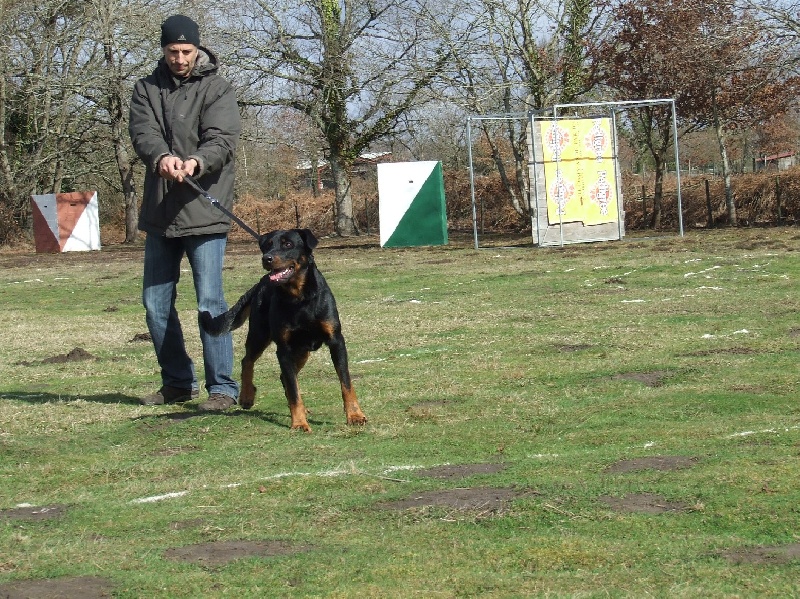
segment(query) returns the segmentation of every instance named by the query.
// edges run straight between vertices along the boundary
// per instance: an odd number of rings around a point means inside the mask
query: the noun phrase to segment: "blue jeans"
[[[142,301],[146,311],[146,320],[161,371],[162,384],[185,389],[199,389],[193,362],[186,350],[182,328],[175,306],[181,261],[185,255],[189,259],[199,311],[208,311],[215,316],[227,310],[222,283],[222,270],[227,238],[224,234],[191,236],[171,238],[147,234],[145,246]],[[239,387],[232,377],[233,361],[233,341],[230,333],[215,337],[204,332],[198,323],[203,350],[205,386],[209,393],[220,393],[238,399]]]

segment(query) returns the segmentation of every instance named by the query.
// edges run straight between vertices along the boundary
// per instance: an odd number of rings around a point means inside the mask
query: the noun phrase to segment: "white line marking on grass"
[[[147,497],[135,499],[130,502],[136,504],[148,503],[152,503],[168,499],[180,497],[187,495],[189,491],[182,491],[180,492],[173,492],[161,495]]]
[[[383,470],[378,474],[372,474],[358,469],[353,463],[349,466],[314,472],[303,472],[293,471],[277,473],[258,480],[251,484],[294,477],[335,477],[349,475],[357,475],[379,477],[398,471],[419,469],[425,467],[436,467],[450,464],[437,464],[433,466],[407,465],[392,466]],[[178,498],[188,495],[191,491],[186,490],[178,492],[174,492],[131,500],[129,503],[136,504],[153,503],[169,499]],[[246,483],[234,482],[218,487],[222,489],[238,488]],[[208,488],[205,484],[202,488]]]
[[[798,430],[800,430],[800,426],[794,426],[790,427],[786,427],[782,429],[764,429],[757,431],[744,431],[728,435],[726,438],[730,439],[740,437],[745,437],[757,434],[778,434],[781,432],[788,432]]]
[[[713,339],[719,337],[726,337],[731,336],[729,335],[719,335],[709,334],[705,334],[701,337],[704,339]],[[730,334],[732,335],[743,335],[750,334],[750,331],[746,329],[743,329],[735,331]]]
[[[691,277],[692,276],[703,275],[711,271],[721,268],[721,266],[714,266],[707,269],[696,272],[691,272],[683,274],[685,278]]]

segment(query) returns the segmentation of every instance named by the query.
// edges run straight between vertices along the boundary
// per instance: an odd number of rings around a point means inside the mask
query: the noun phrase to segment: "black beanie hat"
[[[199,26],[191,19],[183,15],[174,15],[167,18],[161,26],[161,48],[173,43],[187,43],[196,46],[200,46],[200,35]]]

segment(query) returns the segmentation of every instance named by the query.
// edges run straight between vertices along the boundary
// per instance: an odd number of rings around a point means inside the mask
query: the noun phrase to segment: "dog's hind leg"
[[[277,355],[281,370],[281,380],[289,406],[291,418],[291,428],[311,432],[311,428],[307,421],[307,410],[304,405],[299,388],[298,375],[310,356],[310,352],[305,352],[294,356],[287,350],[279,350]]]

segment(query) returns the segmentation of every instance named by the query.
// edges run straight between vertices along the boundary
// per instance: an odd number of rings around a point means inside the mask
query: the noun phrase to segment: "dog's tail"
[[[240,297],[234,306],[225,312],[214,317],[207,311],[203,311],[199,313],[199,319],[202,329],[213,336],[218,336],[227,333],[240,327],[249,317],[251,302],[259,287],[257,284]]]

